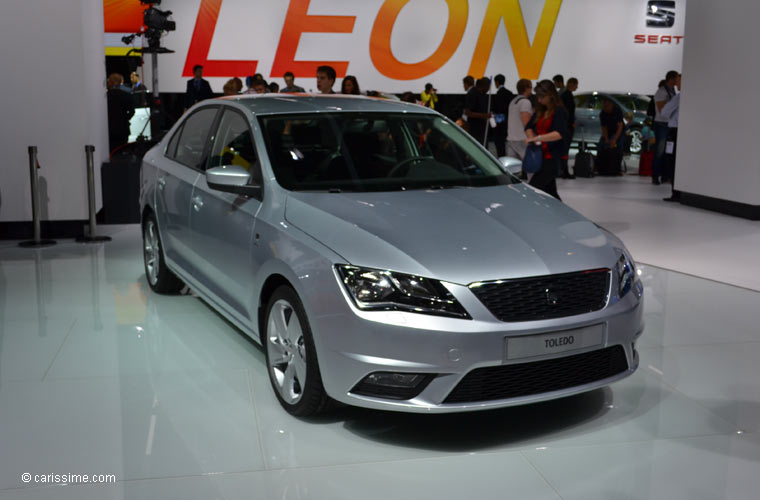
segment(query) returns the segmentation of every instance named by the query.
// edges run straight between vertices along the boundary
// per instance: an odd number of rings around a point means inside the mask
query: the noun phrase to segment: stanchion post
[[[22,247],[42,247],[56,244],[55,240],[41,240],[40,205],[38,187],[38,170],[37,146],[29,146],[28,148],[30,175],[31,187],[32,209],[33,235],[33,240],[23,241],[18,244]]]
[[[87,177],[88,196],[89,214],[89,234],[76,238],[76,242],[83,242],[87,243],[109,241],[112,239],[107,236],[96,236],[96,208],[95,195],[94,156],[95,147],[92,145],[85,145]]]
[[[33,233],[33,240],[37,243],[41,241],[40,210],[38,186],[37,159],[37,146],[29,146],[28,149],[31,185],[32,205]]]

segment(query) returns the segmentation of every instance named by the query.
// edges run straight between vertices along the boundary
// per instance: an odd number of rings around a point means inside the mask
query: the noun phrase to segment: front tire
[[[152,214],[148,214],[143,223],[143,249],[145,273],[150,288],[157,293],[168,294],[177,293],[184,287],[184,283],[173,273],[168,268],[165,262],[161,240],[155,218]]]
[[[280,286],[273,294],[268,302],[264,324],[266,357],[269,378],[277,398],[284,409],[294,416],[301,417],[315,415],[328,408],[330,400],[323,389],[313,338],[304,308],[296,292],[288,286]]]

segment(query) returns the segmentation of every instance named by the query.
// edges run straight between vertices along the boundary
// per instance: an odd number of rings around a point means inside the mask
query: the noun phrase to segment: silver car
[[[144,158],[140,177],[145,269],[149,285],[155,292],[172,293],[187,285],[227,319],[264,346],[271,385],[284,409],[298,417],[317,413],[337,402],[370,408],[414,412],[447,412],[488,409],[558,398],[602,387],[632,374],[639,364],[635,343],[642,331],[642,286],[632,258],[618,238],[550,196],[523,183],[460,128],[436,112],[412,104],[360,97],[265,95],[208,100],[193,107]]]
[[[576,104],[576,127],[573,141],[579,143],[583,141],[590,147],[595,148],[600,140],[602,132],[599,117],[605,99],[609,99],[625,114],[630,112],[633,116],[631,123],[626,128],[626,133],[630,139],[629,151],[633,154],[639,154],[643,150],[644,142],[642,133],[647,117],[646,113],[651,99],[647,96],[638,94],[599,92],[576,93],[574,97]]]

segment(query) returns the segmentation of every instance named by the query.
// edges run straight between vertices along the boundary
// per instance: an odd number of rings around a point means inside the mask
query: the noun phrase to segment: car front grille
[[[447,397],[444,403],[471,403],[528,396],[566,389],[602,380],[620,374],[629,368],[624,349],[619,345],[607,348],[571,356],[532,362],[491,367],[478,368],[468,373]]]
[[[609,287],[610,269],[595,269],[587,271],[471,284],[469,288],[498,320],[508,322],[529,321],[565,317],[600,310],[606,305]]]

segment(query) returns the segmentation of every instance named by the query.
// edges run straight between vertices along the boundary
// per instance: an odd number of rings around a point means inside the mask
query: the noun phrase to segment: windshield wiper
[[[460,185],[450,185],[438,184],[424,185],[420,185],[412,186],[400,186],[400,191],[415,190],[442,190],[460,188],[468,188],[472,186]]]
[[[450,189],[457,189],[468,188],[472,186],[464,185],[455,185],[451,184],[453,185],[432,185],[427,188],[430,189],[435,190]]]

